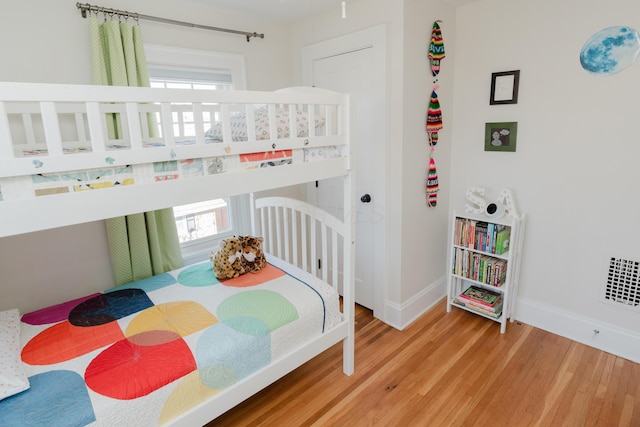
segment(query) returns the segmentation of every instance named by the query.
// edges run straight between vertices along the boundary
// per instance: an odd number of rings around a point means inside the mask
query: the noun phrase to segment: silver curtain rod
[[[170,19],[146,15],[132,12],[92,5],[88,3],[78,3],[75,4],[81,12],[83,18],[87,18],[87,12],[100,13],[107,15],[116,15],[121,17],[129,18],[130,17],[137,21],[137,20],[141,19],[169,24],[201,29],[224,32],[245,35],[248,43],[252,37],[264,38],[264,34],[260,34],[255,32],[248,32],[209,26],[191,23]]]

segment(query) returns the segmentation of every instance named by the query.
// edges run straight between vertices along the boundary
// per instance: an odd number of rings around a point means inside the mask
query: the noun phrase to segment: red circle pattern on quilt
[[[117,399],[128,400],[144,396],[165,385],[194,371],[197,367],[195,360],[189,348],[183,339],[176,333],[169,331],[148,331],[122,340],[109,347],[92,360],[85,372],[85,381],[89,388],[100,394]]]

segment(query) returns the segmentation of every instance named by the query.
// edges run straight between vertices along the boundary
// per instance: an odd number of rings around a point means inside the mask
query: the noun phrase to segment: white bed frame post
[[[339,133],[345,137],[347,144],[343,149],[347,150],[346,156],[348,160],[347,173],[343,175],[344,194],[343,205],[343,216],[340,227],[325,217],[334,230],[340,229],[343,240],[343,262],[342,281],[343,313],[344,319],[347,323],[347,334],[343,341],[343,370],[346,375],[353,374],[355,367],[355,231],[356,209],[353,152],[351,118],[355,113],[351,95],[345,95],[337,113]],[[297,221],[296,209],[292,208],[286,198],[266,198],[257,204],[253,192],[250,196],[251,228],[254,235],[271,236],[271,225],[275,222],[277,230],[273,230],[277,237],[282,233],[278,226],[284,223]],[[297,261],[297,251],[293,251],[292,260],[289,256],[289,237],[285,237],[283,250],[279,239],[276,243],[271,238],[263,250],[310,272],[314,275],[318,274],[315,259],[317,258],[315,237],[315,223],[309,227],[313,231],[310,234],[311,242],[306,241],[306,233],[301,233],[302,245],[302,260]],[[298,208],[307,213],[312,212],[311,218],[315,218],[318,208],[298,201]],[[327,244],[325,230],[321,234],[322,244],[322,257],[326,257]],[[307,228],[305,215],[300,215],[302,231]],[[268,205],[282,207],[274,210],[262,211],[262,207]],[[291,230],[294,240],[299,237],[295,234],[298,228],[294,226]],[[338,286],[337,281],[338,272],[334,271],[334,286]],[[322,279],[327,280],[327,272],[325,268]],[[311,256],[307,252],[308,244]],[[288,89],[289,92],[297,89]]]
[[[305,202],[285,197],[265,197],[256,199],[254,194],[250,193],[251,225],[253,235],[263,237],[265,241],[263,249],[267,256],[273,256],[292,264],[324,282],[329,283],[338,291],[342,291],[343,303],[342,316],[343,370],[346,375],[350,375],[354,372],[355,332],[355,270],[353,265],[355,258],[355,238],[353,193],[351,173],[344,175],[345,195],[343,202],[347,203],[343,218],[334,217],[317,207]],[[338,270],[340,263],[338,259],[338,252],[342,252],[342,276]],[[337,342],[328,337],[324,349]],[[338,250],[338,234],[342,239],[341,251]],[[318,269],[316,263],[320,259],[324,268]],[[298,246],[292,247],[292,242],[299,242]],[[331,244],[331,255],[327,252]],[[320,245],[320,251],[315,247]]]
[[[347,146],[350,172],[344,178],[344,222],[345,226],[344,247],[345,258],[343,299],[344,305],[344,315],[348,322],[349,333],[343,344],[343,370],[347,375],[351,375],[355,368],[355,334],[355,220],[356,216],[355,203],[354,162],[354,149],[351,117],[355,117],[355,109],[350,95],[344,107],[347,111],[341,112],[342,119],[340,125],[349,142]]]

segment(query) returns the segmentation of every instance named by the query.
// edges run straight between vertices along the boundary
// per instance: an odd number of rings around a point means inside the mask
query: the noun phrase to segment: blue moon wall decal
[[[593,35],[590,39],[586,41],[580,53],[580,62],[583,68],[590,73],[597,75],[610,75],[618,73],[629,67],[635,62],[640,51],[640,37],[637,31],[631,27],[623,26],[615,26],[602,29]]]

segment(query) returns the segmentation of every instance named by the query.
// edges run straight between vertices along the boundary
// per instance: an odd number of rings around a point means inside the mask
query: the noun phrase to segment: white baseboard
[[[640,335],[634,332],[593,320],[579,315],[523,298],[517,298],[515,309],[515,319],[521,322],[586,345],[629,360],[640,364]],[[385,302],[385,318],[380,320],[401,331],[438,303],[446,294],[446,281],[443,277],[403,304]]]
[[[400,330],[404,329],[439,302],[442,298],[446,296],[446,280],[444,277],[428,286],[421,292],[402,304],[393,303],[386,301],[384,308],[384,316],[383,321],[393,327]]]
[[[515,319],[521,322],[572,340],[632,361],[640,364],[640,336],[636,333],[606,324],[553,307],[522,298],[518,298],[516,302]]]

